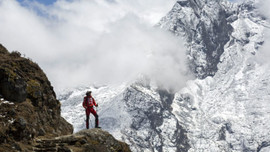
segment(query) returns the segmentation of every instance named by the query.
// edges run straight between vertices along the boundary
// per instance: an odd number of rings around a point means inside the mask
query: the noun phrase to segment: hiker
[[[98,116],[96,112],[93,107],[94,106],[98,107],[98,103],[97,105],[94,99],[91,94],[91,91],[87,91],[83,101],[83,107],[85,108],[86,112],[86,128],[89,129],[89,117],[91,112],[95,117],[95,128],[100,128],[99,125]]]

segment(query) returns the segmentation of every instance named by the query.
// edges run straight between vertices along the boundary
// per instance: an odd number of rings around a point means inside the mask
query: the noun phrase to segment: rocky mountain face
[[[20,52],[14,52],[10,53],[0,44],[0,92],[1,96],[0,107],[0,138],[0,151],[7,151],[11,150],[15,147],[20,149],[20,144],[28,145],[30,141],[36,137],[41,136],[49,137],[69,134],[73,132],[73,127],[60,116],[60,103],[57,99],[52,87],[46,76],[39,66],[31,61],[31,60],[20,57]]]
[[[84,128],[85,115],[81,103],[86,90],[92,90],[94,97],[100,105],[98,111],[101,126],[116,137],[130,144],[132,151],[188,151],[192,152],[203,151],[224,151],[237,152],[242,151],[251,152],[255,151],[262,152],[270,151],[269,124],[270,124],[269,67],[257,62],[257,52],[264,43],[263,31],[270,26],[258,12],[254,1],[246,1],[241,4],[234,4],[224,0],[178,0],[171,11],[161,20],[158,26],[173,33],[177,36],[182,37],[186,44],[191,69],[199,79],[188,81],[186,87],[177,92],[171,92],[158,87],[150,79],[140,78],[132,83],[126,83],[120,86],[99,86],[83,87],[68,91],[61,95],[59,99],[62,104],[62,115],[69,122],[73,124],[76,132]]]
[[[187,151],[189,147],[186,131],[180,124],[172,112],[172,107],[170,106],[174,98],[174,95],[164,90],[157,91],[155,88],[147,87],[147,84],[141,81],[133,84],[124,84],[120,86],[108,86],[84,88],[84,87],[75,89],[71,91],[67,91],[59,97],[62,104],[62,116],[69,122],[73,124],[75,133],[76,132],[85,128],[85,112],[82,106],[82,101],[86,91],[91,90],[94,97],[98,103],[100,108],[96,109],[100,119],[100,126],[105,130],[111,133],[114,137],[127,143],[131,146],[131,151]],[[94,126],[94,116],[91,117],[92,127]]]
[[[192,148],[188,151],[256,151],[260,152],[269,151],[269,133],[269,129],[270,119],[269,114],[270,110],[269,101],[269,69],[267,65],[263,65],[257,62],[256,55],[260,47],[264,42],[263,32],[269,25],[259,13],[254,2],[248,1],[242,4],[237,5],[235,13],[229,16],[230,23],[234,30],[231,34],[230,39],[224,47],[224,51],[220,58],[220,62],[217,66],[218,70],[213,77],[208,77],[203,80],[190,81],[184,89],[176,94],[173,104],[173,110],[178,119],[185,128],[188,128],[188,138]]]
[[[112,136],[105,132],[100,130],[85,131],[77,135],[69,135],[70,137],[62,136],[74,133],[73,132],[73,126],[69,123],[60,115],[61,109],[61,104],[56,98],[56,96],[52,86],[44,73],[37,64],[28,59],[20,57],[20,52],[15,52],[9,53],[1,44],[0,47],[0,116],[0,151],[71,151],[73,148],[76,151],[86,151],[87,147],[91,147],[89,151],[97,150],[106,151],[128,151],[129,147],[123,143],[116,141]],[[57,140],[60,145],[54,147],[46,145],[43,147],[41,146],[43,141],[50,141],[56,137],[58,137]],[[76,146],[77,142],[81,146]],[[54,140],[51,144],[55,145]]]
[[[158,25],[159,26],[173,33],[178,36],[184,36],[187,45],[190,64],[191,70],[195,72],[196,76],[200,78],[204,78],[208,76],[213,76],[218,69],[217,66],[221,55],[224,51],[224,47],[226,43],[230,40],[230,36],[233,30],[233,29],[230,23],[235,18],[230,18],[235,12],[233,5],[225,1],[215,0],[179,0],[174,6],[170,12],[164,17],[163,17]]]

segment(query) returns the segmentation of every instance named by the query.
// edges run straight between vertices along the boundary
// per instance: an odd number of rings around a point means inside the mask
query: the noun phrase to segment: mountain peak
[[[183,36],[186,40],[186,46],[188,47],[188,51],[189,63],[190,67],[197,77],[202,78],[209,76],[213,76],[217,70],[217,65],[219,62],[221,54],[224,52],[224,48],[225,44],[229,41],[233,28],[229,23],[227,19],[231,12],[227,12],[226,6],[230,4],[224,4],[223,1],[194,0],[188,1],[177,1],[177,2],[169,13],[165,17],[161,19],[160,23],[158,24],[160,27],[173,33],[177,36]]]

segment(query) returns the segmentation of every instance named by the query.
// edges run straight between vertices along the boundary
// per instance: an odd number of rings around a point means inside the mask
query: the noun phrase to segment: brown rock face
[[[73,126],[60,116],[60,103],[56,98],[56,96],[52,86],[44,73],[37,64],[33,63],[31,60],[20,57],[20,52],[15,52],[9,53],[0,43],[0,152],[20,151],[27,152],[92,152],[130,152],[129,146],[125,143],[118,141],[110,134],[100,129],[84,130],[72,135]]]
[[[28,59],[20,57],[21,56],[19,52],[15,52],[9,53],[0,43],[0,94],[1,98],[0,105],[0,151],[5,151],[20,150],[21,145],[30,145],[34,138],[40,136],[49,137],[53,137],[70,134],[73,132],[73,126],[60,116],[60,103],[56,98],[54,90],[46,76],[40,67],[35,63]]]
[[[118,141],[111,135],[107,132],[100,129],[93,129],[89,130],[83,130],[75,134],[71,135],[63,136],[50,139],[38,139],[35,141],[35,145],[33,149],[33,150],[37,152],[46,151],[52,151],[56,152],[60,151],[69,152],[73,151],[76,152],[131,152],[129,146],[125,143]]]

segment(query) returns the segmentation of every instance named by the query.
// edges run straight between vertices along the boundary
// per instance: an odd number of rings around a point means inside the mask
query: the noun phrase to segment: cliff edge
[[[20,53],[16,51],[9,53],[6,48],[0,44],[0,151],[129,151],[129,146],[116,140],[109,134],[101,130],[83,131],[73,135],[73,126],[60,116],[61,108],[60,102],[56,99],[56,95],[50,82],[40,67],[35,63],[29,59],[23,58]]]

